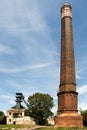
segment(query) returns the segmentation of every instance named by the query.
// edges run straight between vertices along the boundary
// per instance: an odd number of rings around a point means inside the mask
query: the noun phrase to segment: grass
[[[37,130],[87,130],[87,127],[79,128],[60,128],[54,129],[54,127],[46,127],[44,128],[40,128]]]
[[[18,128],[29,128],[33,126],[25,125],[0,125],[0,130],[12,130],[10,129],[15,128],[15,130]]]
[[[0,130],[12,130],[10,129],[15,128],[15,130],[18,128],[23,128],[21,129],[25,128],[29,128],[33,126],[26,125],[28,126],[24,125],[0,125]],[[54,127],[52,126],[48,126],[43,128],[38,128],[38,130],[87,130],[87,127],[81,128],[60,128],[54,129]]]

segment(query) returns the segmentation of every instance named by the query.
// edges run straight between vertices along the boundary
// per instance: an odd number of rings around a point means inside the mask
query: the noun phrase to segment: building
[[[30,125],[34,125],[35,123],[34,119],[28,116],[25,116],[25,109],[19,109],[21,110],[17,109],[11,109],[7,111],[7,124],[21,124]]]
[[[22,93],[16,93],[16,98],[15,102],[16,100],[16,105],[12,107],[12,108],[7,111],[7,124],[21,124],[30,125],[34,125],[35,123],[34,119],[28,116],[25,116],[25,110],[26,112],[25,108],[21,105],[21,103],[24,99],[24,98]]]
[[[55,124],[54,119],[54,117],[49,117],[47,120],[49,125],[54,125]]]

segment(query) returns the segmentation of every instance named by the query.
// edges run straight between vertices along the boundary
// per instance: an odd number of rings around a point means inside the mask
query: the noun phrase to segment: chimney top
[[[66,16],[68,16],[72,18],[72,8],[70,4],[71,3],[66,2],[62,5],[61,10],[61,12],[62,18]]]
[[[68,7],[72,10],[72,8],[69,2],[65,2],[65,4],[64,2],[61,8],[61,12],[63,8]]]

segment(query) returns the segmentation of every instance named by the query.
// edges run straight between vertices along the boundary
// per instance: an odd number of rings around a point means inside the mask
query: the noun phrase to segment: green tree
[[[80,112],[83,117],[83,125],[86,126],[87,126],[87,110],[84,110],[80,109]]]
[[[0,111],[0,124],[6,124],[6,117],[4,113],[5,112]]]
[[[29,116],[33,117],[34,118],[38,121],[38,124],[43,125],[47,123],[47,119],[48,117],[53,115],[53,112],[52,114],[51,110],[54,104],[53,103],[53,98],[48,94],[36,93],[34,94],[28,98],[28,104],[29,102],[28,108],[28,112]]]

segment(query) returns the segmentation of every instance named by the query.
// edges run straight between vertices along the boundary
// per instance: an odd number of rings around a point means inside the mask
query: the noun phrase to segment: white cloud
[[[14,96],[11,95],[5,92],[5,93],[0,95],[1,105],[4,105],[4,109],[5,107],[5,103],[7,105],[8,103],[8,106],[11,105],[15,104],[14,103],[14,98],[15,100]]]
[[[87,85],[84,85],[80,87],[76,90],[78,91],[80,95],[87,93]]]
[[[80,109],[85,110],[87,110],[87,103],[83,102],[84,103],[79,103],[78,107],[79,111]]]
[[[0,54],[4,54],[13,55],[14,54],[14,50],[10,47],[3,44],[0,44]]]
[[[25,97],[25,101],[27,101],[28,97],[32,95],[37,92],[42,92],[40,91],[42,90],[37,87],[33,85],[31,85],[24,83],[18,83],[14,81],[8,80],[6,82],[9,86],[10,88],[11,86],[11,90],[12,88],[14,93],[19,92],[22,93],[23,93],[24,97]],[[12,100],[11,101],[13,105],[14,101],[14,94],[13,96],[6,96],[6,98],[4,94],[2,97],[1,95],[1,99],[2,99],[8,98],[6,100],[10,99],[10,97],[13,97],[11,98]],[[15,91],[16,92],[14,92],[14,91]],[[3,97],[4,97],[5,98],[3,98]]]
[[[78,79],[82,79],[82,74],[85,72],[86,68],[84,68],[84,67],[80,65],[80,62],[77,66],[76,71],[76,78]]]
[[[23,66],[18,68],[11,68],[13,69],[9,68],[11,69],[5,68],[0,68],[0,72],[5,73],[18,73],[26,71],[38,69],[47,67],[53,64],[51,63],[45,63],[41,64],[38,64],[30,66],[31,65],[27,66]]]
[[[47,30],[46,25],[44,19],[43,19],[41,14],[38,8],[37,2],[36,1],[32,2],[34,1],[24,1],[22,0],[21,2],[17,0],[13,1],[15,0],[11,1],[7,3],[2,2],[2,7],[3,5],[4,9],[2,8],[0,8],[0,12],[3,12],[1,13],[0,14],[0,27],[7,30],[8,33],[11,33],[11,35],[17,35],[15,36],[22,35],[22,32],[26,33],[27,31],[30,32],[40,31],[44,30],[44,27],[46,31]],[[1,7],[1,3],[0,5]],[[47,31],[46,32],[47,34]]]
[[[55,106],[52,108],[52,112],[55,114],[53,115],[57,115],[57,106]]]
[[[6,100],[9,99],[7,100],[12,99],[12,96],[6,95],[0,95],[0,99],[4,99]]]

